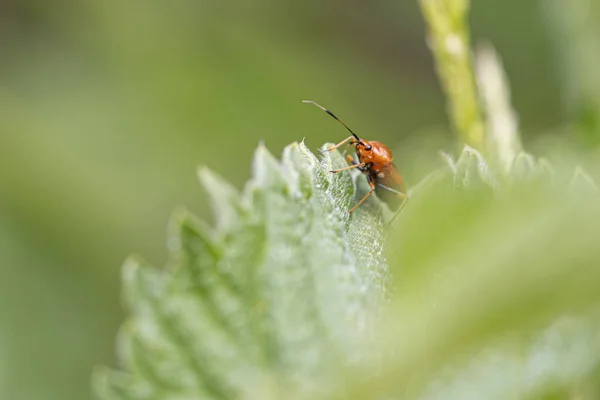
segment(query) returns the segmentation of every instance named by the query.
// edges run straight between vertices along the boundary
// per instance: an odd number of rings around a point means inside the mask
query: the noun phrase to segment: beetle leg
[[[380,187],[392,192],[393,193],[397,195],[399,197],[403,199],[408,199],[408,197],[406,194],[389,187],[384,185],[380,183],[376,184]]]
[[[354,136],[349,136],[349,137],[345,139],[336,145],[326,150],[321,150],[322,153],[325,153],[330,152],[349,142],[351,142],[348,144],[352,144],[354,143],[349,141],[353,141],[355,139]]]
[[[329,172],[333,173],[337,173],[342,171],[349,170],[355,168],[359,168],[359,169],[365,166],[365,164],[363,163],[356,163],[347,167],[341,168],[336,170],[332,170]]]
[[[367,163],[358,163],[352,156],[348,155],[346,158],[347,162],[352,165],[362,164],[362,165],[357,167],[361,172],[365,172],[369,170],[369,164]]]
[[[351,214],[375,191],[375,184],[370,180],[369,179],[369,184],[371,188],[369,192],[356,204],[350,209],[349,213]]]
[[[387,186],[380,184],[378,184],[379,186],[396,194],[396,195],[404,200],[401,204],[399,208],[395,213],[391,220],[389,221],[388,225],[389,227],[400,213],[410,198],[404,193],[398,191]]]
[[[400,213],[408,201],[409,199],[409,197],[405,197],[405,199],[401,204],[399,208],[395,213],[391,220],[389,221],[388,226],[392,226],[391,225],[396,218]]]

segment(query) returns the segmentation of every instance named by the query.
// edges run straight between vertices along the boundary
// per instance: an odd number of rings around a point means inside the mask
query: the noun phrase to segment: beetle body
[[[354,146],[357,154],[357,160],[348,155],[347,159],[350,166],[336,170],[330,172],[337,173],[350,169],[357,168],[366,175],[371,189],[350,211],[351,214],[354,211],[374,192],[378,198],[387,204],[390,208],[395,210],[399,208],[408,197],[406,195],[406,187],[404,182],[393,162],[394,158],[391,151],[385,144],[375,141],[366,141],[360,138],[347,126],[330,111],[312,101],[304,101],[313,104],[325,111],[343,125],[352,135],[326,151],[332,151],[345,144]]]

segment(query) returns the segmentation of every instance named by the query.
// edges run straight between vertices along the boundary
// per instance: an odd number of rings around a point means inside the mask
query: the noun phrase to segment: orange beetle
[[[327,150],[329,152],[334,150],[345,144],[350,145],[354,145],[359,160],[355,160],[352,156],[346,156],[350,166],[329,172],[335,173],[356,168],[366,175],[371,189],[359,202],[350,209],[350,213],[354,212],[373,192],[392,209],[400,211],[399,208],[408,198],[404,181],[393,163],[394,158],[388,147],[382,143],[375,141],[368,141],[361,139],[343,122],[330,111],[312,100],[304,100],[303,102],[313,104],[323,110],[343,125],[352,135]]]

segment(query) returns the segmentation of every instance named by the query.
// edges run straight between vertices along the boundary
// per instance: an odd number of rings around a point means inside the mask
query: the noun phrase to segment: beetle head
[[[389,163],[393,161],[393,156],[391,152],[387,146],[380,142],[374,141],[366,141],[360,139],[354,143],[355,145],[357,155],[360,163],[373,163],[382,164]]]

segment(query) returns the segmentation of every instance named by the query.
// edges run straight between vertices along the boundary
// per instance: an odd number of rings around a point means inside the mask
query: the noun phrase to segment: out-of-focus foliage
[[[487,128],[485,149],[494,163],[505,173],[510,170],[517,155],[522,149],[522,145],[518,130],[518,123],[516,113],[512,108],[510,97],[510,88],[498,55],[491,46],[487,44],[478,46],[475,62],[478,87],[485,114]]]
[[[560,388],[574,394],[595,383],[593,373],[599,367],[600,323],[598,316],[599,299],[596,284],[600,278],[600,255],[594,239],[600,232],[600,192],[594,183],[582,178],[579,170],[570,169],[570,175],[550,172],[546,163],[523,154],[519,159],[535,161],[525,166],[516,164],[509,177],[502,177],[491,185],[490,169],[481,158],[472,156],[473,150],[467,149],[455,165],[467,162],[471,167],[455,169],[454,183],[459,182],[461,190],[444,183],[444,179],[433,181],[415,195],[398,223],[399,229],[390,245],[395,254],[391,263],[396,298],[385,321],[387,340],[385,347],[394,349],[381,378],[368,384],[360,393],[388,392],[394,389],[415,399],[417,392],[427,398],[544,398],[545,392]],[[583,398],[595,399],[599,393],[595,391]],[[464,185],[467,175],[477,178]]]
[[[542,4],[546,7],[549,22],[553,28],[554,38],[557,44],[556,56],[562,72],[562,78],[565,82],[562,93],[572,124],[571,129],[577,138],[587,147],[597,147],[600,143],[600,75],[597,71],[597,67],[600,61],[600,28],[598,22],[600,15],[600,3],[592,0],[581,0],[572,2],[568,0],[545,0]]]
[[[362,2],[322,1],[284,2],[272,0],[220,2],[210,0],[142,1],[65,1],[21,0],[1,2],[0,10],[0,224],[0,397],[14,399],[84,399],[89,393],[89,371],[94,364],[113,364],[114,333],[123,317],[118,301],[119,265],[132,250],[141,253],[154,265],[165,262],[164,226],[175,205],[184,204],[200,217],[210,218],[209,208],[192,174],[197,164],[207,165],[238,187],[248,178],[252,150],[263,139],[272,150],[304,137],[311,146],[343,136],[342,128],[315,122],[319,117],[298,102],[310,97],[328,106],[366,138],[380,140],[394,148],[397,163],[412,186],[431,171],[441,149],[454,149],[434,71],[424,38],[434,27],[424,28],[418,2]],[[501,55],[513,88],[512,97],[519,112],[519,142],[535,154],[544,149],[549,158],[572,161],[571,148],[594,145],[597,89],[593,55],[597,11],[592,0],[557,1],[479,0],[471,2],[473,42],[488,38]],[[485,157],[496,167],[511,157],[517,147],[493,148]],[[494,135],[489,104],[479,81],[486,135]],[[600,169],[579,152],[575,161],[597,178]],[[522,155],[518,164],[523,168],[539,162],[547,171],[550,164]],[[566,183],[572,172],[557,167],[557,174]],[[585,185],[589,177],[580,173],[577,181]],[[469,32],[464,25],[450,31]],[[423,236],[432,229],[421,225]]]

